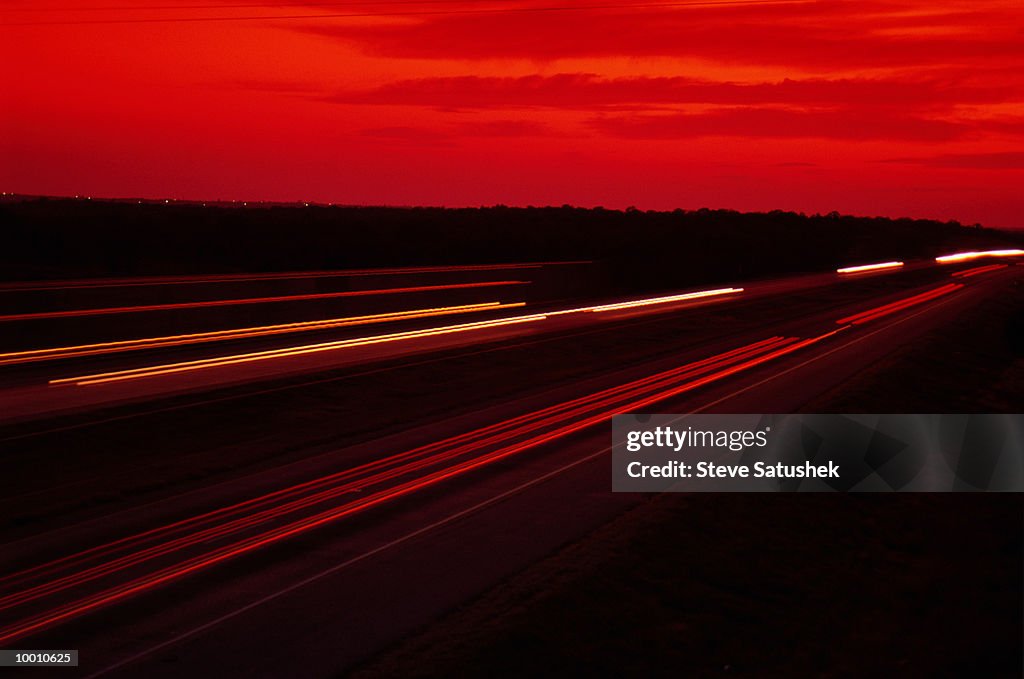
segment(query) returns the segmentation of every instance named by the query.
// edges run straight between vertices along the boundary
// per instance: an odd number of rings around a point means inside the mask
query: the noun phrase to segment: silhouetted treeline
[[[614,289],[650,289],[826,269],[852,263],[929,256],[955,248],[1003,245],[1022,240],[1016,234],[935,221],[799,214],[790,212],[746,213],[724,210],[654,212],[572,208],[510,208],[501,206],[475,209],[355,207],[205,207],[195,204],[166,204],[40,199],[0,204],[3,244],[0,250],[0,278],[14,280],[203,273],[260,272],[433,264],[461,264],[548,260],[596,260],[607,273]]]

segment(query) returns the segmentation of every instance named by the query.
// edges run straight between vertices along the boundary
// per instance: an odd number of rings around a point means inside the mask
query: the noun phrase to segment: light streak
[[[954,272],[951,276],[966,278],[1009,267],[1009,264],[991,264],[961,271]]]
[[[964,287],[962,284],[951,283],[929,291],[843,318],[835,322],[839,324],[852,324],[856,325],[871,321],[916,305],[921,304]]]
[[[589,307],[585,308],[585,311],[600,312],[655,305],[688,300],[733,294],[743,292],[743,288],[730,288],[717,289],[660,297],[615,303]]]
[[[834,335],[844,328],[807,339],[775,337],[542,410],[468,434],[420,449],[439,451],[430,458],[417,459],[368,479],[355,479],[361,489],[395,479],[436,464],[452,461],[448,466],[284,524],[197,555],[187,556],[185,560],[74,600],[64,599],[65,603],[0,630],[0,644],[17,639],[254,550],[281,541],[506,458],[604,422],[618,412],[635,411],[801,349]],[[234,506],[255,505],[270,497],[270,506],[261,512],[199,533],[190,530],[187,535],[114,560],[108,559],[101,548],[87,551],[104,562],[83,573],[76,573],[5,598],[8,607],[111,574],[181,547],[198,546],[214,538],[270,520],[347,494],[351,484],[329,487],[309,497],[300,497],[289,504],[272,505],[284,493],[324,486],[323,478]],[[408,452],[369,465],[377,465],[411,458]],[[482,447],[497,445],[496,449],[456,462],[457,458],[479,452]],[[112,545],[160,534],[160,529]],[[187,521],[172,525],[175,529],[188,530]],[[52,563],[69,564],[73,556]],[[459,442],[455,449],[444,447],[449,442]],[[328,484],[340,475],[326,477]],[[221,509],[204,516],[216,516]],[[340,473],[351,474],[361,468]]]
[[[49,384],[62,384],[72,382],[79,385],[87,385],[196,370],[227,365],[237,364],[330,351],[339,349],[457,333],[486,328],[491,328],[537,321],[547,318],[542,314],[531,315],[419,330],[408,331],[370,337],[349,339],[288,348],[246,353],[225,357],[209,358],[133,369],[51,380]]]
[[[551,266],[591,264],[590,261],[578,261],[436,266],[310,271],[277,272],[258,274],[216,274],[173,276],[156,276],[124,278],[70,279],[50,281],[24,281],[0,284],[0,291],[29,291],[54,289],[58,290],[117,287],[147,287],[165,285],[176,285],[287,280],[404,275],[526,269],[535,269]]]
[[[1020,256],[1024,255],[1024,250],[1018,249],[1002,249],[1000,250],[974,251],[957,253],[936,257],[935,261],[941,264],[959,262],[988,257],[1007,257]]]
[[[897,268],[904,267],[904,262],[900,261],[891,261],[880,263],[863,265],[840,268],[835,271],[840,274],[849,274]]]
[[[510,303],[489,302],[484,303],[431,308],[349,317],[233,329],[80,345],[4,353],[0,353],[0,365],[85,356],[199,343],[267,336],[288,333],[310,331],[395,321],[521,307],[526,305],[522,302]]]
[[[392,342],[542,320],[556,316],[579,313],[600,312],[648,306],[739,293],[744,288],[723,288],[602,305],[551,311],[525,316],[503,318],[460,325],[439,327],[393,334],[343,340],[307,345],[151,366],[50,380],[50,384],[65,384],[72,383],[82,386],[197,370],[214,367],[274,359],[353,347]]]
[[[80,559],[84,556],[104,559],[100,565],[76,575],[77,579],[97,577],[165,553],[170,549],[211,539],[226,532],[251,526],[254,519],[272,518],[284,511],[293,511],[350,492],[353,488],[377,484],[476,449],[483,445],[494,445],[526,434],[590,410],[615,398],[619,398],[674,381],[681,376],[694,376],[796,340],[773,337],[768,339],[667,371],[510,419],[399,454],[278,491],[222,509],[108,545],[99,553],[91,549],[74,556]],[[342,481],[356,479],[354,484],[330,487],[324,492],[300,498],[295,502],[271,506],[273,515],[252,515],[212,529],[197,530],[202,524],[224,514],[265,505]],[[110,559],[111,548],[140,539],[187,528],[188,532],[184,537],[134,554],[130,558]],[[43,587],[23,591],[0,599],[0,609],[64,588],[56,586],[70,583],[66,577]],[[0,578],[0,582],[16,581],[30,571]],[[70,559],[65,558],[31,570],[45,570]],[[404,463],[397,471],[389,468],[399,463]],[[376,472],[372,477],[359,476],[367,472]]]
[[[529,281],[505,280],[495,281],[363,290],[359,290],[284,296],[200,301],[167,304],[101,308],[13,314],[0,316],[0,322],[35,320],[161,311],[200,308],[304,301],[365,296],[372,296],[428,292],[447,290],[523,285],[529,284]]]

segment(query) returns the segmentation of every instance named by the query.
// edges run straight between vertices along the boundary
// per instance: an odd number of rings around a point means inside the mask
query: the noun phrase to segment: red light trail
[[[146,312],[215,307],[302,301],[354,297],[429,292],[449,290],[525,285],[530,281],[509,280],[493,281],[365,290],[359,290],[284,296],[203,301],[167,304],[41,312],[4,315],[0,316],[0,322],[34,320]]]
[[[952,292],[963,287],[963,284],[948,284],[938,288],[891,303],[837,320],[836,324],[852,324],[856,325],[872,321],[913,306],[921,304]]]
[[[603,422],[618,412],[634,411],[754,367],[817,343],[844,329],[807,339],[777,336],[541,410],[256,498],[239,504],[104,545],[3,578],[2,582],[8,586],[93,562],[92,566],[23,589],[0,598],[0,609],[9,608],[103,578],[161,556],[203,546],[213,539],[234,535],[237,541],[197,555],[183,554],[183,561],[61,605],[0,630],[0,643],[10,641],[240,555],[356,513]],[[364,489],[390,482],[399,482],[358,499],[317,511],[316,506],[349,494],[356,487]],[[244,535],[244,531],[303,510],[317,512],[254,535]],[[426,475],[403,481],[402,477],[425,471]]]
[[[0,284],[0,291],[16,291],[59,290],[119,287],[149,287],[153,286],[270,281],[327,278],[409,275],[432,273],[454,273],[484,271],[536,269],[551,266],[591,264],[590,261],[572,261],[495,264],[378,268],[374,269],[356,269],[321,271],[299,271],[256,274],[218,274],[179,276],[158,276],[123,278],[74,279],[50,281],[25,281]]]
[[[607,421],[618,412],[634,412],[797,352],[853,327],[941,297],[964,287],[961,283],[952,283],[843,318],[841,328],[805,339],[778,335],[599,391],[255,497],[251,499],[84,550],[0,578],[0,610],[13,610],[61,593],[63,599],[47,610],[38,610],[0,630],[0,644],[17,639],[260,548],[306,532]],[[66,593],[89,586],[97,588],[70,596]],[[542,319],[542,315],[503,320]],[[151,573],[140,570],[147,564],[153,564]],[[113,578],[130,573],[123,583]]]
[[[1010,265],[1007,264],[994,264],[992,265],[982,266],[952,273],[952,276],[966,278],[1006,268]]]

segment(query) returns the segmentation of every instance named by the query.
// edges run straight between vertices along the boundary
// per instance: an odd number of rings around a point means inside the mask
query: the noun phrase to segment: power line
[[[575,6],[524,7],[508,8],[490,8],[455,10],[421,10],[411,11],[311,14],[231,16],[209,17],[182,17],[48,21],[7,23],[2,26],[86,25],[103,24],[195,23],[205,22],[263,21],[326,19],[382,18],[412,16],[472,15],[596,11],[616,9],[647,9],[719,6],[784,5],[795,4],[816,4],[817,0],[702,0],[704,1],[630,4],[610,4]]]

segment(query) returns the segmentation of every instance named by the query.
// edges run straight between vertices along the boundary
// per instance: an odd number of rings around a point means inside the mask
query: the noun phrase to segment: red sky
[[[932,217],[1001,226],[1024,226],[1024,1],[980,0],[945,2],[846,0],[777,3],[521,0],[262,3],[257,0],[5,0],[0,11],[0,49],[4,72],[0,98],[0,190],[34,194],[284,200],[407,205],[568,204],[665,209],[709,207]]]

